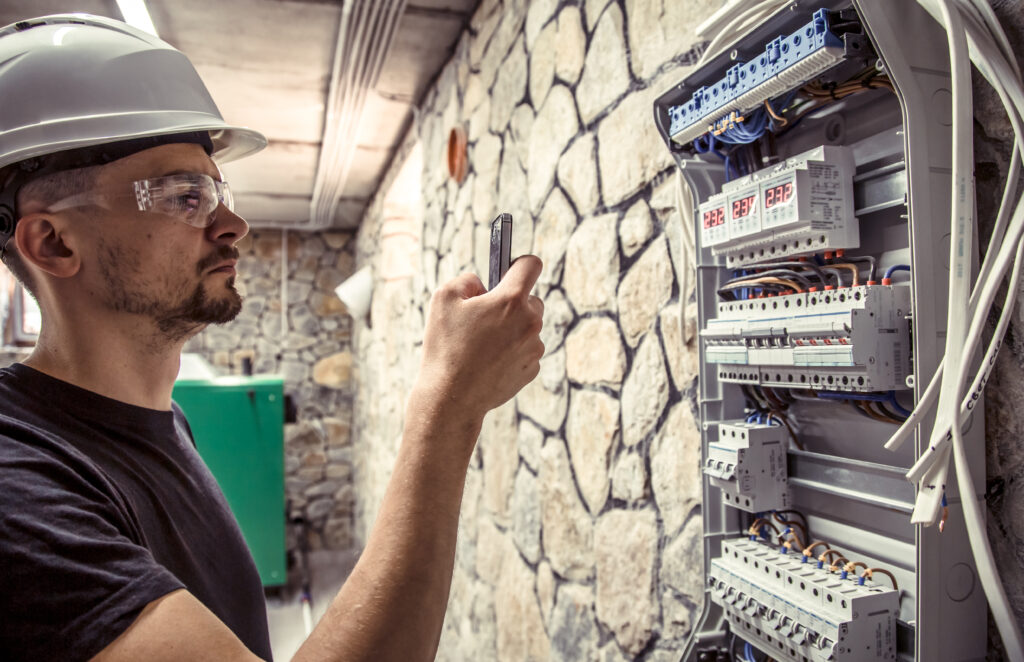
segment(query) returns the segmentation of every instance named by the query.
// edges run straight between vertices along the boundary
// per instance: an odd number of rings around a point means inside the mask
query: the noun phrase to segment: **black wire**
[[[897,414],[886,407],[884,403],[880,402],[874,402],[880,412],[884,415],[896,421],[904,422],[906,418]]]
[[[826,266],[821,268],[823,272],[827,273],[833,276],[836,280],[837,287],[843,287],[843,283],[839,269],[830,268]]]
[[[874,281],[876,272],[876,259],[872,256],[844,256],[836,259],[848,262],[855,263],[867,262],[870,264],[869,273],[869,280]]]
[[[717,290],[717,294],[723,297],[727,294],[733,294],[732,290],[746,288],[768,290],[779,292],[791,292],[792,288],[786,285],[775,283],[749,283],[743,284],[737,283],[735,284],[726,284]],[[734,295],[732,300],[737,300]]]
[[[780,515],[788,515],[790,514],[798,516],[802,523],[809,538],[810,535],[810,531],[806,516],[799,511],[791,509],[781,510],[774,511]],[[805,544],[810,544],[811,540],[807,540]]]

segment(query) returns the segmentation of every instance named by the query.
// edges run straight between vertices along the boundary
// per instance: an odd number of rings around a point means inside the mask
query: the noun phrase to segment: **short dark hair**
[[[15,216],[19,215],[18,209],[23,207],[29,201],[36,201],[48,205],[75,194],[83,192],[94,184],[97,176],[97,166],[86,166],[49,173],[21,184],[16,194]],[[21,284],[36,298],[35,284],[13,241],[13,236],[2,252],[2,262]],[[5,171],[0,177],[0,181],[7,179]],[[17,164],[11,168],[19,168],[21,164]]]

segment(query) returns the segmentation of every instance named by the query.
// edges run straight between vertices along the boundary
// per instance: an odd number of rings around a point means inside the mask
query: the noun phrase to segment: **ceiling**
[[[236,197],[236,210],[255,227],[300,227],[310,220],[310,203],[325,124],[325,109],[343,0],[147,0],[148,8],[159,36],[189,56],[228,123],[256,128],[269,138],[268,148],[255,156],[223,166]],[[450,55],[480,0],[408,0],[377,83],[367,94],[353,164],[341,194],[333,227],[355,228],[412,121],[413,111]],[[57,13],[84,12],[121,19],[115,0],[3,0],[0,4],[0,27],[27,18]]]

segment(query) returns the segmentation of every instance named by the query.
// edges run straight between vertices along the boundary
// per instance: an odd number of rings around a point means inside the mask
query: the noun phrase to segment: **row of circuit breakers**
[[[700,336],[703,362],[714,365],[720,383],[775,389],[801,389],[836,397],[845,393],[892,398],[895,391],[906,389],[911,368],[910,335],[911,288],[875,271],[874,257],[842,257],[860,246],[860,226],[854,212],[854,158],[850,146],[825,144],[731,178],[727,161],[725,184],[697,205],[698,250],[713,255],[719,289],[710,315],[706,306]],[[753,415],[744,420],[705,421],[707,443],[702,472],[727,505],[756,517],[747,537],[722,540],[720,554],[710,560],[706,583],[707,597],[722,609],[732,632],[777,660],[836,662],[895,660],[900,596],[893,583],[878,580],[826,549],[805,549],[777,531],[784,524],[767,516],[793,508],[787,474],[787,452],[792,432],[771,416]],[[667,108],[670,141],[704,153],[714,151],[714,138],[766,106],[847,60],[849,42],[830,31],[831,12],[821,8],[802,28],[769,41],[762,57],[730,66],[721,79],[696,89],[691,98]]]
[[[846,147],[821,146],[782,163],[730,182],[700,206],[701,244],[726,260],[727,266],[745,275],[744,266],[766,263],[775,268],[840,272],[833,286],[827,276],[798,292],[764,293],[718,303],[718,314],[702,331],[706,361],[719,365],[718,378],[726,382],[845,391],[887,391],[904,387],[910,366],[908,313],[910,309],[909,286],[860,281],[860,264],[833,261],[827,265],[776,259],[816,251],[829,252],[859,246],[858,220],[853,216],[852,159]],[[769,271],[762,267],[748,274],[763,278]]]

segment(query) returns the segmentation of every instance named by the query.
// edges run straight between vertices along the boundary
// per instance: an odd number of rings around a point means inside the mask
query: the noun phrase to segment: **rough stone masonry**
[[[679,292],[680,219],[675,210],[673,164],[651,121],[652,100],[686,73],[683,55],[693,43],[693,27],[722,4],[711,0],[483,0],[451,59],[426,97],[403,149],[423,148],[420,254],[410,278],[377,283],[370,320],[354,324],[356,379],[353,431],[356,542],[363,543],[375,516],[400,440],[404,404],[418,364],[425,308],[436,285],[468,269],[486,275],[489,221],[500,211],[515,216],[513,254],[533,252],[546,264],[537,290],[546,304],[543,337],[547,350],[539,377],[511,402],[488,416],[467,478],[455,575],[438,660],[677,660],[703,603],[699,447],[695,410],[697,362],[690,292]],[[1019,615],[1024,616],[1024,518],[1020,510],[1024,455],[1019,439],[1024,351],[1017,340],[1002,356],[989,401],[990,534]],[[979,114],[987,114],[979,157],[979,197],[999,199],[992,186],[1008,166],[1008,123],[992,113],[993,99],[979,99]],[[400,153],[360,227],[355,261],[379,267],[384,196],[404,158]],[[460,186],[447,177],[443,159],[449,130],[458,125],[467,129],[470,171]],[[981,199],[983,218],[995,215]]]

